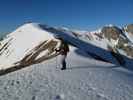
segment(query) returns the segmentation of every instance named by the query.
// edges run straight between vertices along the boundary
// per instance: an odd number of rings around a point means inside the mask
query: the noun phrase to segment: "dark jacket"
[[[59,52],[63,55],[67,55],[67,54],[69,51],[69,47],[67,43],[65,42],[63,42],[61,46],[61,51]]]
[[[62,42],[62,43],[59,49],[60,50],[56,50],[58,53],[59,51],[61,55],[67,55],[67,54],[69,51],[69,47],[67,43],[63,41]]]

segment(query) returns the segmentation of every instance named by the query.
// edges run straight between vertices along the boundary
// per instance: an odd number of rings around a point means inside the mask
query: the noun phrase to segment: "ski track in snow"
[[[6,75],[0,76],[0,100],[133,100],[133,89],[132,85],[133,81],[133,74],[130,72],[120,67],[105,63],[90,59],[87,58],[80,55],[77,55],[74,51],[74,50],[69,53],[67,61],[67,70],[62,71],[58,68],[55,67],[59,66],[59,57],[54,58],[45,62],[39,64],[33,65],[18,71],[10,73]]]

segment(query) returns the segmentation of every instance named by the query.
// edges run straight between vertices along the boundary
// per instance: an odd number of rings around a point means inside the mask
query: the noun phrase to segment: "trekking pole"
[[[57,67],[57,57],[59,56],[56,56],[56,69]]]

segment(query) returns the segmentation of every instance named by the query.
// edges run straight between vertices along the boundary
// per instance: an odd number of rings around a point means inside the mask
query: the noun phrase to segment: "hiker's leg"
[[[59,62],[58,67],[61,68],[63,67],[63,55],[59,55]]]
[[[62,55],[61,63],[62,65],[62,69],[61,67],[62,71],[64,69],[66,69],[66,55]]]
[[[66,62],[64,58],[63,64],[61,65],[63,65],[62,68],[65,69],[66,69]]]

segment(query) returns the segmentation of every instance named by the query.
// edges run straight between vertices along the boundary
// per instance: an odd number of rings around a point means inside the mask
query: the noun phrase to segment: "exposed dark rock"
[[[131,32],[129,33],[133,34],[133,24],[129,24],[128,26],[127,24],[125,31],[127,32]]]
[[[110,39],[117,40],[118,39],[120,34],[122,34],[122,30],[115,26],[109,27],[110,26],[106,26],[102,28],[101,34],[104,36],[105,36],[105,39],[106,37],[109,41]]]

